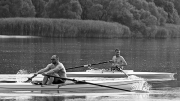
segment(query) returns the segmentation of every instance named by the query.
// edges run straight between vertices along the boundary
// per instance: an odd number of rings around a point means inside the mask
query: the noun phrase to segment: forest
[[[175,38],[180,37],[180,0],[0,0],[0,35],[7,35],[11,34],[18,35],[34,35],[38,36],[59,37],[85,37],[108,38],[122,38],[126,37],[131,38]]]

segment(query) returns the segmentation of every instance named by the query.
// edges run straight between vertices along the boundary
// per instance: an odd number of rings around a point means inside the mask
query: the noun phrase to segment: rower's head
[[[53,55],[51,58],[51,62],[54,64],[55,64],[59,61],[59,57],[57,55]]]
[[[120,55],[120,50],[119,49],[115,49],[115,53],[117,57],[118,56]]]

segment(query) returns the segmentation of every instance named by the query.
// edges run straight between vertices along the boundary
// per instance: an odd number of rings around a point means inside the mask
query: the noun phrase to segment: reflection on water
[[[180,93],[179,89],[175,88],[177,89],[175,89],[171,91],[167,90],[161,91],[160,90],[152,91],[149,93],[116,93],[112,94],[106,93],[102,94],[96,93],[89,93],[91,94],[82,93],[76,94],[78,93],[72,93],[54,94],[55,95],[51,94],[34,94],[28,93],[30,94],[25,94],[19,93],[19,96],[18,93],[14,94],[6,95],[1,95],[0,99],[2,100],[11,101],[117,101],[121,100],[126,101],[167,101],[171,100],[176,101],[180,100],[180,96],[179,93]]]
[[[180,87],[176,87],[170,86],[171,84],[169,83],[173,81],[164,81],[165,82],[157,82],[152,85],[153,86],[149,93],[128,92],[110,93],[75,93],[63,91],[12,91],[0,92],[0,100],[11,101],[120,101],[118,100],[127,101],[168,101],[170,100],[175,101],[179,101],[180,99]],[[174,83],[177,81],[174,81],[172,82]],[[167,86],[168,84],[169,86]]]
[[[14,36],[16,35],[0,35],[0,38],[19,38],[17,39],[22,38],[41,38],[37,36],[28,36],[22,35],[24,36],[18,35]]]

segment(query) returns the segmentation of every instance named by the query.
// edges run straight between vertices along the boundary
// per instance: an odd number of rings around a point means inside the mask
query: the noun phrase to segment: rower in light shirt
[[[120,50],[119,49],[115,49],[115,57],[114,55],[111,61],[112,65],[111,66],[111,70],[123,70],[123,66],[126,66],[127,64],[127,63],[124,58],[120,55]]]

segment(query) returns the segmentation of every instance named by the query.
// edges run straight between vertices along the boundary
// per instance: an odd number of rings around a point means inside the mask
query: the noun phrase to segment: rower
[[[119,71],[123,70],[123,66],[126,66],[127,64],[127,63],[123,57],[123,56],[120,55],[120,50],[119,49],[115,49],[115,54],[110,62],[112,63],[111,66],[111,71],[118,70]]]
[[[65,78],[67,77],[66,74],[66,70],[64,66],[60,61],[59,63],[59,57],[57,55],[53,55],[51,58],[51,63],[49,64],[44,68],[40,70],[36,73],[34,74],[36,75],[40,74],[44,75],[43,82],[42,80],[42,85],[47,85],[54,84],[65,83],[65,80],[59,79],[61,78]],[[60,78],[51,77],[48,77],[47,75],[59,77]]]

